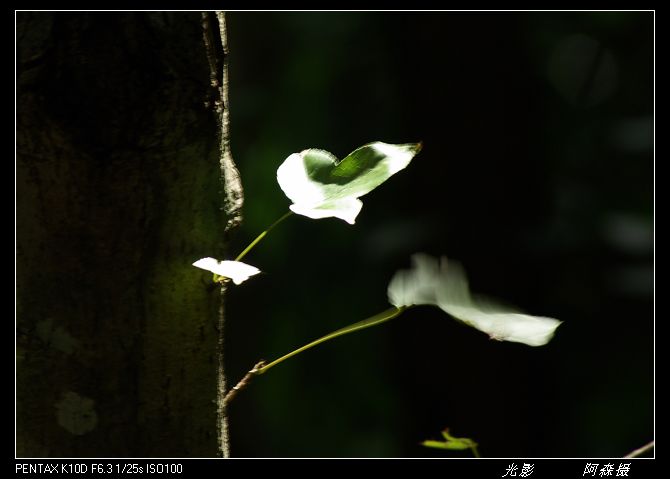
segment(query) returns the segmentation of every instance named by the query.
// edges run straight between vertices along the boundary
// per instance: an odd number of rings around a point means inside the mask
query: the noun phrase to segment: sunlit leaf
[[[403,144],[397,145],[375,142],[358,148],[341,161],[327,151],[316,149],[309,149],[290,155],[277,170],[277,181],[286,195],[293,203],[290,207],[295,213],[315,219],[337,217],[353,225],[362,207],[362,202],[358,199],[374,189],[400,170],[404,169],[421,149],[421,144]]]
[[[217,275],[229,278],[237,285],[238,285],[245,281],[250,277],[259,273],[261,271],[255,267],[239,261],[227,261],[229,260],[219,261],[210,257],[203,258],[193,263],[193,266],[209,271]]]
[[[398,271],[393,277],[388,288],[389,301],[396,307],[427,304],[437,306],[452,316],[473,327],[488,334],[492,339],[522,343],[532,346],[541,346],[550,341],[561,322],[552,318],[533,316],[516,312],[488,301],[473,297],[470,292],[464,270],[458,263],[450,261],[443,257],[439,260],[424,254],[417,254],[412,257],[413,269]]]

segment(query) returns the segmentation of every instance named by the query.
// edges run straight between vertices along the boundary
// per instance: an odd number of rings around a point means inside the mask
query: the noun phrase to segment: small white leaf
[[[245,281],[250,277],[259,273],[261,271],[255,267],[242,262],[225,260],[222,262],[210,257],[206,258],[203,258],[193,263],[194,266],[231,279],[236,285],[238,285]]]
[[[532,346],[541,346],[550,341],[561,322],[552,318],[534,316],[518,313],[479,299],[475,300],[471,295],[464,270],[458,263],[448,261],[444,257],[439,260],[424,254],[417,254],[412,257],[413,266],[412,270],[401,270],[396,273],[389,284],[388,291],[389,301],[396,307],[416,305],[435,305],[455,318],[487,334],[492,338],[497,340],[523,343]]]

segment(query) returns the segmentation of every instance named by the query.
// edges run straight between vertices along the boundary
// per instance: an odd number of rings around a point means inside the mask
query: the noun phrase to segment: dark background
[[[424,148],[409,167],[363,199],[364,207],[353,227],[339,220],[292,216],[244,259],[265,272],[229,292],[227,304],[227,359],[230,381],[235,382],[259,359],[272,360],[320,336],[388,308],[386,286],[396,269],[407,268],[413,252],[445,255],[464,263],[473,290],[513,304],[532,314],[564,320],[550,344],[537,348],[493,341],[433,308],[419,307],[382,326],[334,340],[283,363],[253,382],[229,407],[233,457],[468,457],[469,453],[434,451],[418,445],[448,427],[454,435],[475,438],[484,457],[620,457],[654,438],[653,205],[653,12],[507,13],[228,13],[232,146],[245,189],[245,221],[229,248],[230,258],[288,209],[289,202],[276,183],[276,169],[289,154],[315,146],[343,157],[361,144],[377,140],[392,143],[423,142]],[[142,108],[145,93],[158,113],[196,107],[206,98],[208,81],[195,13],[136,13],[147,26],[147,41],[115,13],[105,32],[107,44],[130,37],[132,48],[116,58],[130,58],[127,83],[106,82],[99,97],[104,106],[116,93]],[[185,282],[200,276],[186,266],[200,254],[216,256],[210,211],[182,209],[172,224],[205,223],[187,242],[197,243],[172,260]],[[43,92],[64,118],[72,105],[95,120],[95,92],[80,100],[77,69]],[[159,60],[175,66],[158,84],[178,100],[163,106],[151,75],[135,79],[152,48],[162,52]],[[173,432],[150,442],[152,456],[183,455],[191,436],[170,443]],[[198,129],[194,114],[179,120],[179,136],[212,145],[214,128]],[[188,152],[201,160],[191,176],[210,185],[192,194],[212,193],[214,182],[200,179],[217,158]],[[184,39],[165,45],[155,31],[186,24]],[[129,144],[139,141],[147,117],[139,115],[126,130]],[[178,431],[189,420],[187,391],[176,396],[186,411],[169,426]],[[188,164],[181,161],[173,177],[170,169],[155,183],[188,176]],[[131,360],[121,381],[138,384]],[[93,129],[80,135],[100,135],[100,155],[111,140]],[[167,219],[172,209],[160,210],[161,195],[151,205]],[[101,46],[81,43],[90,59]],[[123,417],[114,423],[123,438]],[[92,32],[106,23],[97,16]],[[34,227],[25,217],[18,229]],[[203,445],[211,442],[198,425]],[[160,390],[163,378],[150,378]],[[147,179],[155,164],[147,162]]]
[[[246,456],[410,456],[459,455],[433,451],[417,446],[422,439],[437,438],[442,427],[479,441],[483,456],[579,457],[621,455],[653,438],[653,18],[651,13],[460,13],[229,13],[233,147],[246,190],[245,220],[236,251],[285,211],[288,202],[275,182],[275,170],[288,154],[310,147],[324,148],[342,157],[360,145],[373,140],[400,143],[423,140],[424,149],[405,171],[366,197],[355,227],[335,219],[313,220],[292,216],[246,259],[268,273],[231,292],[228,352],[232,377],[240,377],[258,358],[273,359],[312,339],[387,308],[385,287],[395,270],[409,265],[410,254],[419,251],[456,258],[465,264],[473,290],[501,298],[530,312],[564,320],[554,340],[543,348],[493,342],[481,333],[461,326],[436,309],[418,308],[387,324],[331,342],[284,363],[256,381],[232,407],[233,454]]]

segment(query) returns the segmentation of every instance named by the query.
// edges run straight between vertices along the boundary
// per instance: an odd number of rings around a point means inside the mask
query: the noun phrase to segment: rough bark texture
[[[216,316],[219,292],[191,263],[198,258],[222,253],[222,233],[227,219],[222,216],[216,126],[204,105],[209,79],[198,13],[17,13],[18,74],[17,191],[17,456],[180,457],[216,456]]]

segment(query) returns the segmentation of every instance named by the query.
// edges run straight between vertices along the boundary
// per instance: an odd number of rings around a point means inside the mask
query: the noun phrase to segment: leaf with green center
[[[448,262],[446,258],[436,259],[424,254],[417,254],[412,257],[414,267],[410,270],[401,270],[396,273],[389,284],[388,295],[390,303],[397,307],[407,307],[413,305],[434,305],[468,325],[486,333],[493,339],[497,340],[523,343],[532,346],[542,346],[550,341],[561,322],[552,318],[533,316],[519,313],[479,298],[472,298],[464,271],[458,263]]]
[[[289,207],[293,212],[315,219],[337,217],[353,225],[362,207],[362,203],[359,198],[370,192],[400,170],[404,169],[421,149],[421,143],[396,145],[379,142],[373,142],[357,149],[341,161],[327,151],[316,149],[309,149],[290,155],[277,170],[277,181],[286,195],[294,203]]]

